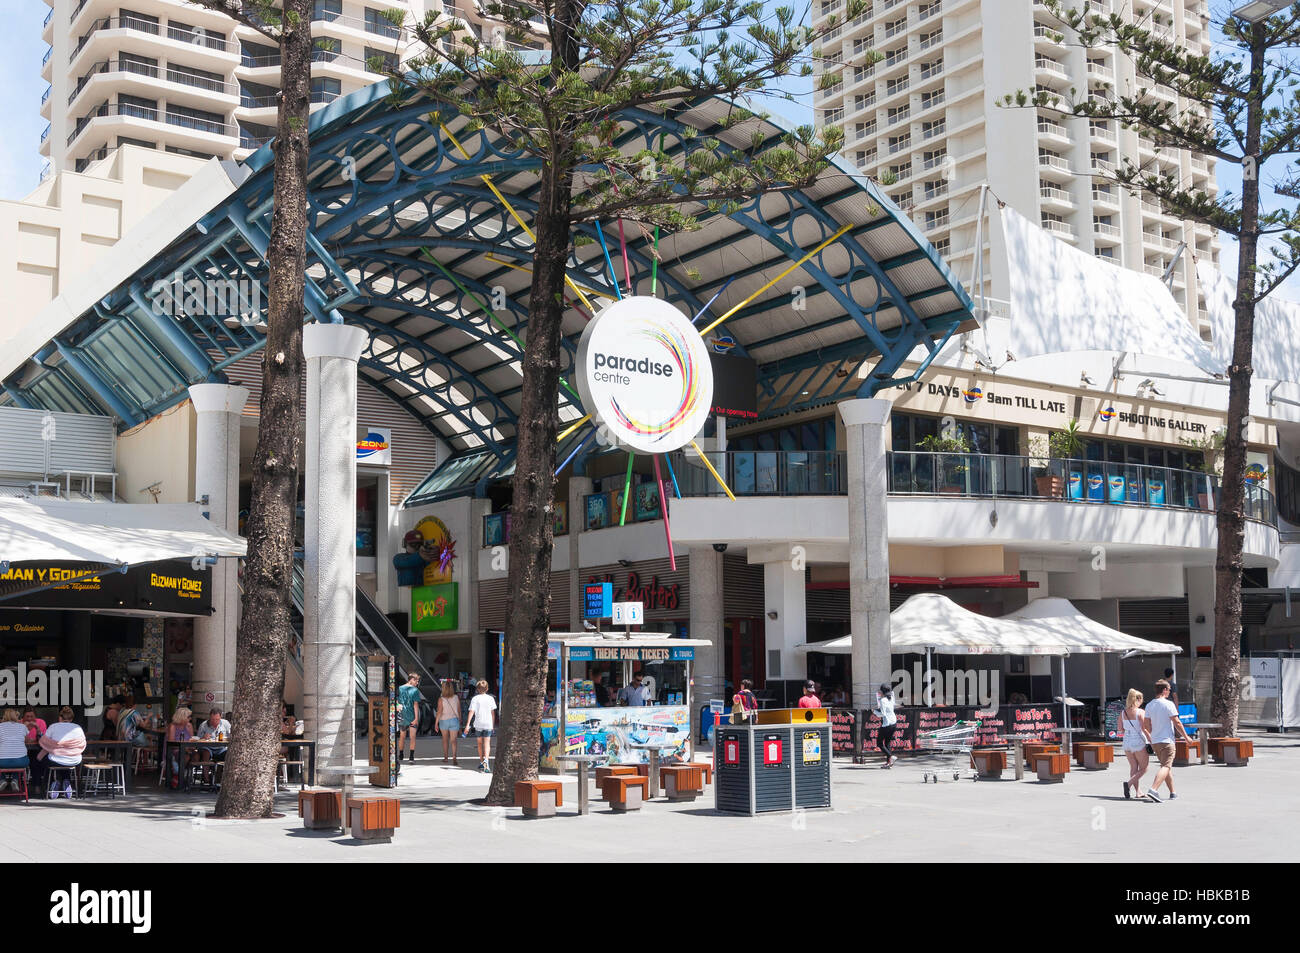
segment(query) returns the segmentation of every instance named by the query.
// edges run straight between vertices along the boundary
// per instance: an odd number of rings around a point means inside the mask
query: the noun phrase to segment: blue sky
[[[41,41],[43,21],[50,8],[39,0],[5,0],[5,29],[0,32],[0,112],[5,128],[0,147],[0,199],[22,199],[37,186],[44,161],[38,152],[40,135],[46,124],[39,114],[40,98],[47,85],[40,75],[41,59],[48,47]]]

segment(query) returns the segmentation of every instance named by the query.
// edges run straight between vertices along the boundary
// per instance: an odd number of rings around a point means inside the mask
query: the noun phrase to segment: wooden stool
[[[1114,751],[1110,744],[1103,742],[1076,742],[1073,747],[1077,764],[1088,770],[1105,770],[1114,760]]]
[[[703,777],[705,785],[712,783],[713,769],[713,764],[706,762],[686,762],[684,766],[697,767],[703,771]]]
[[[300,790],[298,797],[298,814],[303,820],[303,826],[307,829],[339,829],[343,826],[342,821],[341,804],[342,792],[331,790]]]
[[[1022,752],[1025,758],[1026,765],[1030,770],[1034,770],[1035,758],[1040,754],[1056,754],[1061,752],[1059,743],[1043,742],[1025,742],[1022,747]]]
[[[683,765],[667,765],[660,769],[660,777],[663,782],[668,801],[692,801],[703,792],[705,782],[703,768],[698,765]]]
[[[598,792],[598,799],[604,798],[603,782],[610,776],[634,776],[638,774],[636,765],[606,765],[595,768],[595,781]]]
[[[73,788],[72,792],[68,795],[69,799],[80,797],[81,788],[77,774],[77,766],[58,765],[51,762],[47,770],[43,795],[49,797],[51,791],[55,792],[55,797],[61,796],[60,784],[66,782]],[[92,765],[84,765],[88,769]]]
[[[126,797],[125,780],[125,767],[119,762],[92,762],[82,764],[82,779],[81,790],[82,796],[98,796],[105,793],[113,800],[119,795]]]
[[[514,788],[515,805],[521,807],[525,816],[535,818],[555,816],[557,807],[562,805],[562,783],[558,781],[543,780],[517,781]]]
[[[974,749],[971,754],[972,759],[978,778],[989,779],[998,779],[1007,767],[1008,761],[1008,752],[1004,749]]]
[[[400,802],[398,798],[382,796],[363,796],[348,798],[347,803],[349,824],[353,838],[371,843],[387,843],[391,841],[396,828],[400,826]]]
[[[1219,763],[1224,760],[1223,745],[1225,740],[1234,740],[1223,736],[1206,738],[1205,743],[1207,747],[1207,751],[1210,757],[1214,762]]]
[[[633,774],[612,775],[605,778],[603,784],[603,795],[615,812],[623,813],[640,809],[647,795],[649,778]]]
[[[1191,765],[1193,756],[1199,761],[1201,741],[1193,740],[1189,741],[1175,740],[1175,747],[1174,766],[1183,767]]]
[[[1040,781],[1047,782],[1063,782],[1065,774],[1070,771],[1070,764],[1068,755],[1058,752],[1053,753],[1039,753],[1034,759],[1034,764]]]
[[[1253,741],[1231,738],[1223,738],[1222,743],[1223,759],[1228,766],[1247,766],[1249,758],[1253,756]]]

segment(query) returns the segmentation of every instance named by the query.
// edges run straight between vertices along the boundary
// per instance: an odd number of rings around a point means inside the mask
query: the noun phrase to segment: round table
[[[1047,729],[1049,732],[1065,736],[1064,740],[1066,748],[1066,752],[1067,757],[1072,756],[1072,735],[1076,733],[1084,733],[1087,729],[1077,727],[1065,728],[1057,728]]]
[[[1197,736],[1200,759],[1200,763],[1204,766],[1207,762],[1208,748],[1208,738],[1200,735],[1199,728],[1213,729],[1223,727],[1222,723],[1198,722],[1184,723],[1184,729],[1191,728],[1197,730]]]
[[[676,748],[676,744],[631,743],[625,746],[635,750],[643,750],[648,751],[649,767],[647,800],[658,798],[659,784],[659,756],[661,751]]]
[[[585,815],[589,813],[588,769],[591,764],[607,761],[607,755],[561,755],[554,758],[558,762],[572,762],[577,764],[578,772],[578,786],[579,792],[578,811],[579,815]]]

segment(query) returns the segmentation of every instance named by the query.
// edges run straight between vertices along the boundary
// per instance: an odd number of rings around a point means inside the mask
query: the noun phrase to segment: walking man
[[[1152,803],[1162,803],[1158,790],[1162,783],[1167,786],[1169,800],[1176,799],[1172,777],[1172,769],[1175,751],[1175,734],[1185,741],[1189,739],[1178,716],[1177,706],[1168,698],[1171,686],[1168,681],[1161,679],[1155,683],[1155,698],[1146,705],[1144,723],[1150,737],[1150,742],[1159,767],[1146,796]]]

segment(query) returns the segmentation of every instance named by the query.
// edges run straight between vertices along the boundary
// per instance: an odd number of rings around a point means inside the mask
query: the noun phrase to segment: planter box
[[[1035,487],[1037,496],[1051,498],[1061,498],[1064,494],[1065,482],[1063,477],[1055,475],[1035,477]]]

